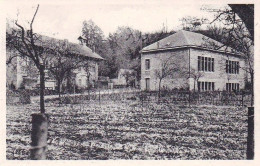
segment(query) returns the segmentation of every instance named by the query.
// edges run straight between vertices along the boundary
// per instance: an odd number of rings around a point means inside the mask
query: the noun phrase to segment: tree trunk
[[[40,114],[32,114],[32,130],[31,137],[32,141],[31,145],[32,147],[30,151],[31,159],[34,160],[42,160],[46,159],[46,153],[45,155],[47,144],[47,140],[48,120],[48,115],[45,114],[44,98],[45,82],[45,72],[44,74],[45,67],[42,65],[41,64],[39,68],[40,76]]]
[[[90,77],[89,79],[90,76],[88,74],[87,79],[87,85],[88,83],[87,87],[88,91],[88,97],[90,101]]]
[[[61,83],[60,79],[57,79],[57,88],[59,97],[59,101],[61,104]]]
[[[254,158],[254,107],[248,107],[248,129],[247,144],[247,159],[249,160],[253,160]]]
[[[251,107],[253,107],[254,103],[254,74],[253,73],[249,74],[251,75]]]
[[[194,93],[195,91],[196,84],[195,86],[196,83],[196,80],[194,78]]]
[[[159,86],[158,99],[159,100],[161,96],[161,83],[162,79],[160,79],[159,82]]]
[[[42,113],[38,114],[32,114],[32,126],[31,141],[32,139],[31,146],[32,146],[30,150],[30,158],[33,160],[45,160],[46,158],[47,143],[47,139],[48,133],[47,135],[48,129],[49,117],[47,114],[43,114]]]
[[[41,65],[39,70],[40,74],[40,111],[41,113],[45,113],[44,98],[45,82],[45,71],[44,73],[45,67],[42,65]]]
[[[67,80],[67,85],[66,89],[70,94],[72,92],[71,87],[71,79],[68,75]],[[70,72],[69,74],[71,74]]]

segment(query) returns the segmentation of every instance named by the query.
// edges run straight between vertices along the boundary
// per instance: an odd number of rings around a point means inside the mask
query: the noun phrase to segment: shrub
[[[30,92],[29,94],[27,90],[7,90],[6,93],[6,103],[9,104],[29,104],[31,103],[30,96]]]

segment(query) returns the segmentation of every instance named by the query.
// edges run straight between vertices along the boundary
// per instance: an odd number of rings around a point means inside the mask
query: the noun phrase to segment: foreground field
[[[222,106],[194,106],[190,108],[168,104],[163,104],[150,103],[144,107],[139,104],[140,102],[129,100],[122,100],[120,101],[104,101],[100,103],[96,101],[86,101],[80,104],[69,104],[65,105],[51,104],[47,103],[46,109],[50,117],[47,159],[54,160],[63,159],[70,160],[75,159],[80,160],[118,159],[246,159],[247,115],[246,108],[241,108]],[[38,112],[36,103],[27,105],[13,106],[7,106],[7,159],[29,159],[31,120],[31,114]]]

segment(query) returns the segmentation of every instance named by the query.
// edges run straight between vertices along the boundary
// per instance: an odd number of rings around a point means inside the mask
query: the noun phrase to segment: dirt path
[[[91,95],[96,94],[96,95],[101,94],[101,95],[105,94],[109,94],[126,93],[138,92],[141,90],[137,89],[105,89],[107,90],[102,90],[98,91],[100,90],[90,91],[90,93]],[[88,92],[83,92],[85,93],[71,94],[63,94],[60,96],[75,96],[84,95],[88,95]],[[40,96],[31,96],[31,102],[34,103],[39,101],[40,100]],[[59,95],[46,95],[45,97],[45,101],[47,99],[54,99],[59,97]]]

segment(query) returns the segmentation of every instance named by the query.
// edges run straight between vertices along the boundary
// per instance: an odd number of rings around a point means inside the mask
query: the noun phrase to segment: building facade
[[[158,72],[162,73],[172,70],[166,77],[161,80],[161,88],[174,89],[186,89],[200,91],[225,90],[229,91],[243,89],[245,85],[246,72],[242,69],[245,67],[245,62],[242,55],[229,48],[217,49],[210,45],[214,42],[214,47],[223,45],[222,44],[201,34],[181,30],[172,35],[146,47],[141,50],[142,55],[141,58],[141,90],[159,90],[160,73],[158,77]]]
[[[16,89],[34,89],[39,88],[40,81],[39,74],[37,69],[29,58],[22,58],[19,56],[13,58],[11,62],[6,67],[7,71],[6,75],[7,77],[6,84],[7,88]],[[65,80],[61,83],[64,85],[69,82],[79,88],[86,88],[94,85],[98,78],[98,62],[104,59],[101,56],[94,52],[89,48],[85,46],[78,44],[67,42],[72,47],[79,53],[82,58],[82,61],[87,61],[86,66],[82,66],[73,70],[71,74],[70,80]],[[48,70],[45,70],[45,88],[53,90],[57,89],[57,80],[49,74]],[[6,50],[7,58],[12,56],[16,54],[15,50]],[[55,41],[59,41],[57,38]]]

